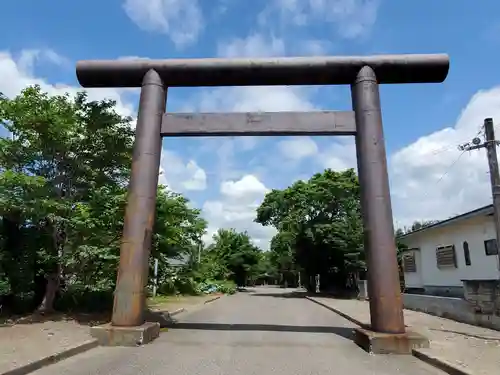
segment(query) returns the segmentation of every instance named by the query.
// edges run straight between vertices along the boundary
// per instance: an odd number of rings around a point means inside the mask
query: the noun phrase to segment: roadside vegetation
[[[35,86],[26,89],[15,98],[0,97],[0,121],[12,136],[0,139],[0,303],[3,315],[65,311],[110,311],[115,285],[134,135],[130,119],[119,115],[112,100],[90,101],[84,92],[75,95],[51,96]],[[149,303],[185,296],[218,293],[233,294],[239,287],[259,284],[302,285],[309,290],[315,290],[315,276],[320,275],[322,291],[350,292],[356,289],[356,280],[365,276],[366,265],[360,211],[359,182],[353,169],[338,172],[329,170],[314,175],[307,181],[297,181],[285,189],[269,191],[257,211],[255,221],[265,226],[273,226],[277,232],[271,241],[269,251],[263,251],[254,245],[249,235],[230,228],[219,229],[208,247],[200,241],[208,228],[198,209],[192,208],[186,198],[164,186],[158,187],[156,217],[151,251],[148,290],[152,294],[154,261],[158,260],[157,295]]]
[[[113,100],[89,101],[84,92],[73,96],[51,96],[35,86],[26,89],[15,98],[0,97],[0,121],[12,136],[0,139],[0,303],[3,315],[24,314],[33,312],[48,313],[55,311],[106,311],[110,309],[115,285],[134,135],[130,119],[118,115]],[[152,292],[154,259],[158,259],[157,296],[196,295],[211,293],[234,293],[237,286],[259,278],[267,258],[251,241],[247,234],[228,229],[220,229],[210,246],[204,247],[200,240],[208,227],[198,209],[191,208],[187,198],[160,185],[157,195],[156,219],[150,261],[150,279],[148,291]]]

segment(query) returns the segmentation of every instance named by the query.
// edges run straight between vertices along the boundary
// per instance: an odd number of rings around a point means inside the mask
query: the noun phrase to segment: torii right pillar
[[[413,348],[429,347],[429,340],[417,333],[406,331],[404,321],[402,295],[400,287],[392,213],[387,165],[378,82],[374,70],[368,66],[364,66],[358,73],[351,87],[352,103],[355,114],[357,132],[356,139],[357,158],[364,232],[364,247],[366,252],[368,273],[368,289],[371,326],[356,329],[355,338],[356,343],[371,353],[380,354],[411,354]]]

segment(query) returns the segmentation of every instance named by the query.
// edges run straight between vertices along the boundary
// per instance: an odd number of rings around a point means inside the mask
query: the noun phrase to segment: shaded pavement
[[[298,298],[288,290],[273,288],[257,288],[251,291],[223,298],[196,311],[179,315],[177,323],[151,344],[135,348],[110,348],[100,347],[35,372],[36,375],[45,375],[63,373],[67,375],[133,375],[174,374],[197,375],[240,374],[249,375],[278,374],[289,375],[300,374],[307,375],[336,373],[385,375],[400,374],[422,375],[427,374],[444,374],[438,370],[411,356],[371,356],[351,342],[353,324],[328,310],[303,298]]]

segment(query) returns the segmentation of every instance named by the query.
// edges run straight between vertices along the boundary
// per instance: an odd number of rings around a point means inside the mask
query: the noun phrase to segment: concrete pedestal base
[[[368,352],[374,354],[412,354],[412,349],[423,348],[428,348],[430,344],[428,339],[417,333],[408,331],[402,334],[390,334],[374,332],[364,328],[355,328],[355,343]]]
[[[136,346],[146,344],[152,341],[158,337],[160,332],[160,324],[156,322],[147,322],[140,326],[130,327],[122,327],[112,326],[111,324],[107,324],[99,326],[91,327],[90,332],[91,336],[98,340],[100,346]]]

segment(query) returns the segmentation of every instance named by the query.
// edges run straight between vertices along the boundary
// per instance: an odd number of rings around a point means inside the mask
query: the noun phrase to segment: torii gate
[[[76,70],[79,83],[84,87],[141,87],[134,151],[112,319],[111,325],[95,328],[92,333],[105,345],[133,345],[138,341],[146,343],[159,335],[159,324],[145,322],[145,288],[148,278],[148,263],[155,212],[155,205],[162,144],[162,137],[177,136],[311,135],[355,135],[364,231],[364,246],[367,252],[368,282],[371,325],[368,329],[357,329],[356,341],[362,346],[378,353],[397,352],[408,353],[414,345],[429,345],[427,340],[405,331],[402,300],[399,279],[379,93],[379,84],[422,83],[437,83],[445,81],[449,68],[449,57],[443,54],[425,55],[387,55],[352,57],[306,57],[247,59],[203,59],[78,61]],[[272,85],[351,85],[353,111],[250,113],[193,113],[187,114],[165,113],[168,87],[223,86],[267,86]]]

